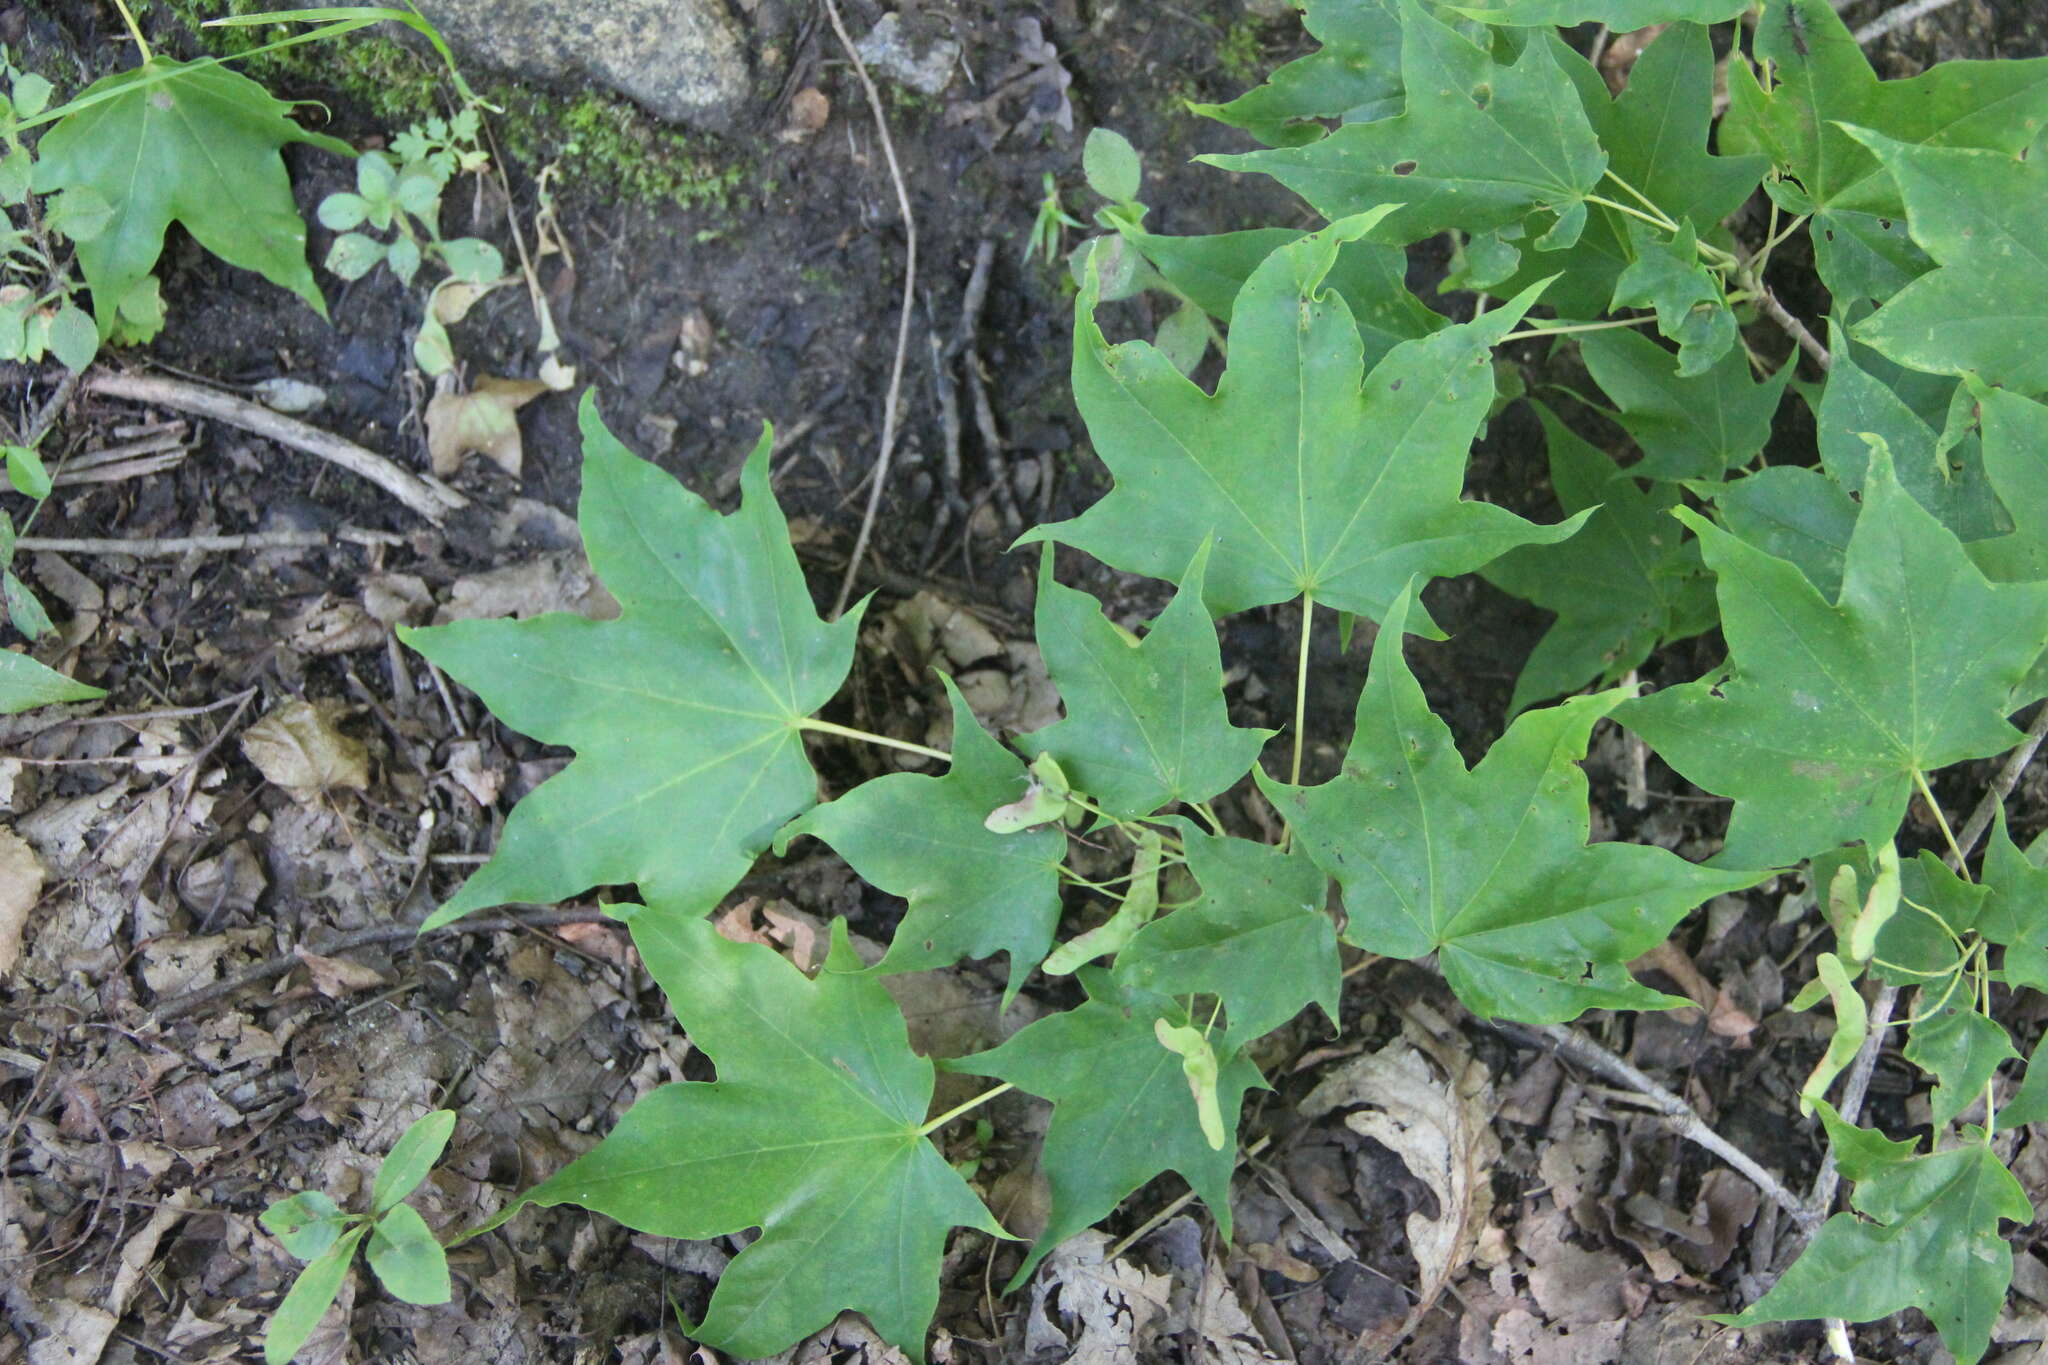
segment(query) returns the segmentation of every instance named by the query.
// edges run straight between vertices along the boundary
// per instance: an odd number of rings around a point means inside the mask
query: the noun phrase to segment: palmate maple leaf
[[[1345,220],[1274,251],[1244,285],[1231,314],[1232,364],[1212,396],[1188,380],[1148,342],[1110,345],[1094,318],[1098,287],[1092,269],[1077,308],[1073,381],[1078,405],[1117,486],[1078,518],[1029,530],[1020,541],[1058,540],[1127,571],[1175,580],[1209,543],[1202,598],[1216,616],[1311,594],[1316,603],[1377,620],[1410,576],[1466,573],[1514,546],[1563,540],[1584,518],[1539,527],[1499,507],[1461,499],[1467,453],[1495,395],[1491,350],[1535,302],[1533,290],[1476,320],[1397,345],[1365,376],[1360,335],[1344,298],[1322,285],[1341,245],[1368,232],[1376,213]]]
[[[170,222],[179,222],[208,252],[292,290],[325,317],[326,307],[306,260],[307,227],[297,210],[279,148],[290,142],[305,142],[349,157],[355,153],[345,142],[305,129],[288,117],[293,106],[270,95],[260,84],[217,63],[181,63],[158,56],[129,71],[104,78],[81,93],[80,101],[101,97],[58,121],[39,143],[33,184],[39,192],[96,192],[114,211],[105,230],[76,244],[78,263],[91,290],[102,339],[111,333],[119,305],[156,266]]]
[[[1344,938],[1370,952],[1416,960],[1435,952],[1447,983],[1474,1014],[1545,1023],[1563,1022],[1591,1008],[1660,1008],[1680,1002],[1638,985],[1626,964],[1664,939],[1679,918],[1713,896],[1752,885],[1768,874],[1700,868],[1659,847],[1589,842],[1587,779],[1579,767],[1592,726],[1623,701],[1620,689],[1521,714],[1476,767],[1467,771],[1446,725],[1433,715],[1401,652],[1413,596],[1412,586],[1397,599],[1379,633],[1342,773],[1320,787],[1295,787],[1258,774],[1260,784],[1323,871],[1340,882],[1349,919]]]
[[[1864,501],[1847,546],[1839,598],[1832,602],[1792,563],[1763,552],[1684,508],[1675,513],[1699,534],[1706,563],[1714,570],[1730,664],[1706,678],[1627,703],[1615,713],[1682,775],[1709,791],[1736,798],[1726,843],[1716,862],[1731,867],[1784,865],[1858,839],[1873,849],[1893,838],[1918,774],[2003,751],[2021,738],[2006,716],[2023,699],[2015,694],[2048,635],[2048,583],[1992,585],[1970,561],[1961,544],[1900,486],[1886,451],[1871,455],[1863,487]]]
[[[691,1334],[723,1351],[750,1358],[771,1355],[823,1327],[845,1308],[864,1313],[886,1340],[918,1362],[938,1300],[940,1263],[951,1228],[962,1225],[1005,1238],[986,1208],[921,1131],[934,1087],[934,1064],[911,1051],[903,1018],[881,982],[862,971],[839,920],[824,968],[813,981],[764,945],[728,942],[706,921],[625,907],[635,945],[693,1043],[717,1062],[718,1080],[664,1084],[642,1097],[599,1145],[529,1191],[488,1226],[496,1226],[523,1205],[575,1204],[660,1236],[705,1240],[758,1227],[762,1232],[721,1273],[705,1319]]]
[[[472,621],[400,632],[403,640],[478,694],[505,723],[544,742],[572,746],[578,758],[514,807],[492,859],[426,922],[429,928],[480,908],[512,901],[556,901],[599,885],[635,883],[648,903],[686,915],[707,913],[745,874],[779,828],[816,802],[816,779],[802,748],[803,721],[837,691],[850,666],[860,612],[828,625],[820,621],[768,482],[769,435],[765,433],[742,472],[743,506],[723,517],[660,469],[634,456],[606,429],[589,394],[579,410],[585,452],[579,521],[592,567],[623,607],[620,619],[601,623],[561,612],[526,621]]]

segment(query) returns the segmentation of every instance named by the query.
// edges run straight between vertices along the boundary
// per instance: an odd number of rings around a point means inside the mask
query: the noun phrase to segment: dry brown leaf
[[[528,618],[554,611],[571,611],[593,620],[615,620],[620,613],[619,604],[597,579],[580,551],[561,551],[457,580],[450,590],[449,599],[436,614],[434,624],[473,619]]]
[[[817,87],[805,87],[794,94],[790,101],[785,125],[778,135],[780,140],[790,143],[804,143],[826,126],[830,115],[830,101]]]
[[[303,804],[312,802],[323,792],[339,788],[366,790],[369,782],[368,754],[364,744],[339,730],[335,719],[344,708],[337,702],[325,700],[317,702],[293,701],[279,707],[249,727],[241,741],[243,752],[265,777]]]
[[[307,967],[314,989],[332,1000],[360,991],[374,989],[386,984],[384,976],[369,967],[340,958],[324,956],[299,947],[294,949],[296,957]]]
[[[523,467],[523,442],[516,415],[519,409],[536,397],[551,390],[542,381],[483,376],[468,393],[456,393],[446,375],[441,388],[430,401],[424,416],[432,471],[439,477],[453,476],[469,453],[482,454],[517,479]]]
[[[0,827],[0,977],[7,975],[16,963],[28,918],[40,895],[46,874],[41,861],[28,843],[10,829]]]
[[[1384,1344],[1389,1347],[1428,1313],[1451,1279],[1471,1258],[1494,1205],[1490,1175],[1502,1152],[1490,1124],[1497,1107],[1487,1072],[1465,1049],[1455,1032],[1432,1039],[1421,1038],[1444,1074],[1440,1076],[1424,1053],[1408,1040],[1396,1040],[1377,1052],[1359,1055],[1332,1071],[1301,1104],[1303,1114],[1312,1119],[1339,1107],[1362,1106],[1344,1117],[1347,1127],[1391,1149],[1436,1196],[1439,1216],[1432,1218],[1419,1210],[1407,1215],[1406,1231],[1421,1272],[1419,1298],[1408,1318]]]
[[[1058,1313],[1073,1349],[1068,1360],[1096,1365],[1137,1365],[1140,1339],[1149,1338],[1169,1310],[1173,1284],[1170,1276],[1154,1274],[1127,1260],[1108,1261],[1106,1255],[1111,1240],[1102,1232],[1088,1231],[1067,1240],[1043,1263],[1034,1292],[1034,1310],[1042,1311],[1047,1292],[1057,1294]]]

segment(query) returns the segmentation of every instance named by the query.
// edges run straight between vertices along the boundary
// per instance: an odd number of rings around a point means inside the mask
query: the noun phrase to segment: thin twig
[[[23,434],[20,444],[35,449],[53,425],[75,392],[79,379],[78,372],[67,370]]]
[[[20,549],[84,555],[126,555],[141,558],[173,557],[192,552],[233,552],[259,550],[306,550],[331,547],[338,541],[367,546],[387,546],[404,544],[403,537],[392,533],[368,531],[350,527],[331,532],[308,532],[294,531],[159,538],[61,538],[23,537],[17,542]]]
[[[1540,1040],[1561,1055],[1634,1089],[1665,1115],[1679,1135],[1708,1150],[1753,1182],[1760,1192],[1790,1214],[1799,1225],[1810,1232],[1821,1220],[1820,1215],[1751,1157],[1712,1129],[1690,1104],[1617,1055],[1577,1031],[1556,1025],[1532,1026],[1495,1021],[1490,1026],[1516,1041],[1534,1045]]]
[[[1866,45],[1906,24],[1938,11],[1952,4],[1955,0],[1911,0],[1897,6],[1855,30],[1853,36],[1858,45]]]
[[[1960,847],[1965,856],[1971,853],[1994,821],[1997,811],[2017,785],[2026,768],[2048,735],[2048,704],[2044,704],[2036,713],[2020,744],[2013,750],[1957,836]]]
[[[582,924],[618,922],[599,908],[575,910],[542,910],[512,915],[460,920],[423,933],[417,923],[386,925],[341,935],[304,951],[320,956],[331,956],[365,947],[445,933],[488,933]],[[304,961],[296,947],[220,981],[160,1003],[153,1012],[157,1019],[167,1021],[178,1018],[212,1001],[285,974]]]
[[[406,471],[388,459],[350,441],[254,403],[202,385],[155,376],[98,372],[84,382],[88,392],[210,417],[331,462],[377,484],[418,514],[437,524],[450,512],[468,506],[468,499],[436,480]]]
[[[1762,312],[1795,340],[1798,345],[1824,373],[1832,369],[1832,356],[1827,347],[1819,341],[1800,319],[1790,312],[1761,280],[1751,274],[1748,283]]]
[[[863,519],[829,618],[837,619],[846,608],[877,518],[896,441],[899,399],[907,356],[914,300],[917,260],[917,232],[908,192],[889,130],[880,95],[845,26],[835,0],[823,0],[828,18],[866,94],[901,211],[906,241],[905,274],[896,346],[885,404],[883,431]]]

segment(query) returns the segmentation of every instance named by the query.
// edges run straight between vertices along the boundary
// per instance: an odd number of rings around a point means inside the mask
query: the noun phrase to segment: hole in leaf
[[[1411,158],[1397,163],[1392,168],[1393,174],[1400,176],[1406,176],[1415,172],[1419,164]]]

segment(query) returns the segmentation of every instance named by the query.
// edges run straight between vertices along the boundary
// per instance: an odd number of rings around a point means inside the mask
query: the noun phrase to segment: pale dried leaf
[[[1469,1262],[1494,1205],[1490,1175],[1502,1152],[1490,1124],[1497,1107],[1486,1071],[1452,1035],[1431,1041],[1431,1050],[1447,1074],[1440,1078],[1422,1052],[1407,1040],[1397,1040],[1375,1053],[1361,1054],[1333,1070],[1302,1103],[1303,1115],[1314,1118],[1340,1107],[1361,1106],[1344,1116],[1347,1127],[1388,1147],[1435,1193],[1439,1212],[1433,1219],[1420,1209],[1407,1215],[1406,1231],[1421,1272],[1418,1301],[1398,1335],[1403,1335],[1428,1312],[1456,1272]]]
[[[1057,1294],[1058,1311],[1075,1350],[1068,1359],[1074,1365],[1137,1365],[1140,1341],[1149,1338],[1170,1307],[1172,1281],[1125,1260],[1108,1261],[1105,1256],[1111,1240],[1103,1233],[1089,1230],[1064,1242],[1045,1262],[1039,1273],[1040,1285]]]
[[[0,978],[9,973],[18,959],[22,939],[29,916],[40,896],[45,877],[43,865],[31,846],[10,829],[0,826]]]
[[[340,998],[353,993],[383,986],[386,982],[382,975],[369,967],[340,958],[320,955],[298,946],[294,951],[298,959],[307,967],[314,989],[327,998]]]
[[[470,453],[482,454],[516,479],[523,468],[523,444],[517,417],[518,410],[536,397],[551,390],[542,381],[483,376],[468,393],[457,393],[447,384],[430,400],[424,417],[432,471],[443,478],[453,475]]]
[[[510,618],[526,619],[553,611],[570,611],[593,620],[617,619],[620,606],[594,575],[581,552],[563,551],[456,580],[448,600],[435,616],[435,625],[461,620]]]
[[[334,701],[293,701],[277,708],[248,728],[241,740],[243,752],[265,777],[302,803],[311,803],[323,792],[343,788],[366,790],[369,782],[369,756],[364,744],[339,730],[335,720],[343,708]]]

